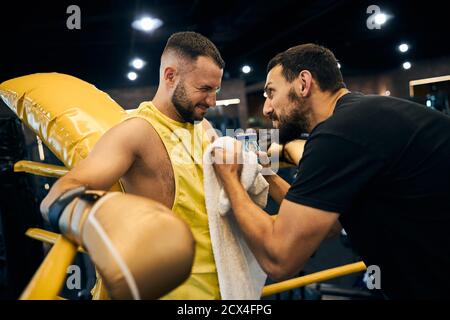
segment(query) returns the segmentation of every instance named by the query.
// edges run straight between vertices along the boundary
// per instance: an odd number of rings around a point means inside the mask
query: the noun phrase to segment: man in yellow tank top
[[[220,87],[223,73],[224,63],[216,46],[209,40],[200,34],[192,32],[182,32],[171,35],[161,57],[160,80],[157,92],[152,101],[144,102],[122,122],[105,133],[95,146],[87,158],[82,161],[65,176],[57,181],[41,204],[41,211],[45,213],[54,200],[67,190],[83,185],[90,189],[108,190],[119,178],[126,192],[146,197],[161,202],[191,226],[196,243],[196,252],[191,276],[183,284],[162,298],[169,299],[220,299],[217,271],[213,256],[203,189],[203,178],[202,155],[206,147],[214,137],[212,127],[204,117],[208,109],[216,105],[216,95]]]

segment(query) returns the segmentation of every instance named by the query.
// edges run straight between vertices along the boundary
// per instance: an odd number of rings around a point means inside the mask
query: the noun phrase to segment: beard
[[[279,143],[284,144],[290,141],[300,138],[302,133],[307,133],[310,129],[310,117],[311,111],[306,102],[305,99],[297,95],[293,87],[289,92],[288,96],[289,100],[293,105],[290,112],[285,115],[280,115],[279,124]]]
[[[185,122],[194,123],[197,121],[202,121],[204,117],[199,115],[196,115],[195,110],[196,106],[188,97],[184,84],[184,83],[181,79],[174,91],[171,101],[178,113]],[[205,104],[198,104],[197,106],[205,108],[209,108],[209,106]]]
[[[184,84],[184,82],[180,81],[174,91],[171,101],[172,103],[183,120],[186,122],[195,123],[194,111],[195,107],[192,103],[188,98]]]

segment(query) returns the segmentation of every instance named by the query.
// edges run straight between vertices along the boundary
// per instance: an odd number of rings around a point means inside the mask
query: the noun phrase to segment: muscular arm
[[[279,213],[275,220],[255,204],[254,204],[241,184],[239,178],[240,164],[215,164],[216,173],[220,176],[231,203],[235,218],[248,244],[261,266],[272,279],[279,280],[291,277],[300,271],[305,263],[323,240],[329,236],[338,224],[338,213],[317,209],[285,200],[281,202]],[[223,150],[217,150],[217,157],[226,155]],[[274,182],[284,186],[284,181],[280,182],[276,176]],[[280,191],[287,187],[280,187]],[[281,198],[282,191],[278,194]]]
[[[142,141],[143,137],[140,130],[142,120],[138,119],[130,119],[112,128],[102,136],[90,153],[87,158],[81,161],[70,171],[53,185],[49,193],[44,199],[41,204],[41,211],[44,215],[48,210],[50,204],[64,192],[75,187],[83,185],[90,189],[107,190],[129,169],[133,162],[139,151],[139,145]]]
[[[335,225],[339,216],[337,213],[329,212],[309,207],[284,200],[281,205],[278,217],[274,220],[260,208],[252,202],[237,178],[229,176],[223,180],[225,189],[230,199],[234,214],[248,244],[261,266],[270,277],[275,280],[282,280],[293,276],[298,273],[319,245],[329,234]]]
[[[269,192],[271,196],[275,201],[277,204],[281,204],[281,203],[284,198],[290,187],[289,183],[287,182],[282,178],[276,174],[272,174],[274,175],[268,175],[264,176],[264,177],[269,184]]]

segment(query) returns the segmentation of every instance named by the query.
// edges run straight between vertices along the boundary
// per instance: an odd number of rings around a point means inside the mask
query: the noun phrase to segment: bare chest
[[[160,202],[170,208],[172,207],[175,195],[175,186],[174,175],[172,165],[169,157],[162,141],[155,141],[153,140],[144,145],[140,157],[137,157],[133,164],[121,180],[126,192],[146,197]]]

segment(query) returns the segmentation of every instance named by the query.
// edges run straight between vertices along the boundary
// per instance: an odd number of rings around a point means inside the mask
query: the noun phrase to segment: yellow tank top
[[[175,300],[184,299],[220,299],[220,294],[216,267],[212,250],[205,200],[203,180],[203,168],[202,161],[203,153],[209,143],[201,123],[195,124],[178,122],[166,116],[155,107],[152,102],[142,102],[138,108],[126,118],[139,117],[149,122],[157,132],[164,144],[171,161],[175,180],[175,196],[172,210],[190,226],[196,243],[195,250],[195,256],[191,276],[180,286],[162,298]]]

